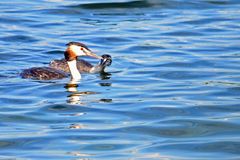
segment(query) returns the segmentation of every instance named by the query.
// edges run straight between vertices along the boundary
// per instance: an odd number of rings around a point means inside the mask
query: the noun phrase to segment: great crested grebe
[[[67,48],[64,54],[66,62],[69,68],[72,79],[73,80],[79,80],[81,79],[81,75],[77,68],[77,57],[80,56],[88,56],[100,59],[102,59],[103,58],[93,53],[87,46],[82,43],[76,42],[70,42],[67,44]],[[41,80],[45,80],[60,79],[68,76],[68,74],[67,73],[60,70],[55,69],[50,67],[33,67],[35,68],[26,69],[20,74],[22,77],[23,78],[28,78]]]
[[[105,54],[101,56],[102,58],[98,64],[94,66],[88,62],[84,60],[81,59],[77,60],[77,67],[80,73],[85,73],[83,72],[92,73],[103,73],[105,68],[106,67],[111,65],[112,61],[111,55]],[[49,66],[52,68],[65,72],[70,72],[69,68],[65,59],[60,59],[62,60],[54,60],[50,62]]]

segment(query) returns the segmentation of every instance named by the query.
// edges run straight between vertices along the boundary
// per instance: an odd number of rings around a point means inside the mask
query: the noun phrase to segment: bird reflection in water
[[[69,93],[67,103],[72,104],[78,104],[85,105],[83,101],[82,103],[81,97],[82,99],[82,96],[94,94],[98,94],[96,93],[98,92],[86,91],[79,92],[77,88],[78,88],[78,82],[74,81],[70,81],[69,83],[65,85],[65,87],[70,94]]]
[[[82,98],[87,95],[99,94],[98,93],[100,92],[88,91],[78,91],[79,81],[76,81],[72,80],[67,84],[66,84],[64,88],[66,88],[67,92],[71,93],[68,96],[67,103],[71,104],[75,104],[86,105],[83,101]],[[99,85],[104,87],[106,86],[108,87],[112,85],[112,83],[108,82],[103,82],[110,79],[111,79],[111,74],[106,72],[102,72],[101,74],[100,72],[100,77],[102,81],[98,83],[100,84]],[[96,101],[100,102],[104,102],[107,103],[112,102],[112,99],[103,98]]]
[[[102,72],[100,75],[101,80],[105,80],[102,82],[100,82],[99,85],[102,86],[111,86],[112,84],[113,83],[107,82],[104,81],[106,80],[112,79],[111,78],[111,73],[106,72]]]
[[[109,87],[113,84],[110,82],[104,82],[111,79],[111,73],[106,72],[102,72],[100,75],[101,80],[102,80],[99,84],[100,86],[105,87]],[[112,99],[104,98],[103,98],[98,101],[100,102],[111,103],[112,101]]]
[[[79,81],[76,81],[72,80],[67,84],[65,85],[66,91],[70,93],[67,97],[67,103],[75,105],[78,104],[79,106],[79,104],[83,106],[87,106],[89,104],[84,103],[84,96],[85,98],[87,94],[88,95],[97,94],[97,92],[89,91],[84,91],[80,92],[78,91]],[[67,128],[72,129],[82,129],[87,127],[88,126],[84,124],[74,123]],[[105,72],[100,74],[101,80],[102,81],[104,81],[110,79],[111,74]],[[100,99],[96,101],[98,102],[111,103],[112,101],[112,99],[102,98],[104,99]],[[100,86],[111,86],[111,83],[102,83],[101,81]],[[75,114],[72,116],[77,116],[85,114],[88,114],[86,113],[77,113],[79,114]],[[80,152],[79,155],[82,155]]]

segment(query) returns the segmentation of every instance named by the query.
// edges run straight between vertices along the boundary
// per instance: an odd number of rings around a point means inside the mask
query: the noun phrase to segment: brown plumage
[[[88,62],[84,60],[81,59],[77,60],[77,67],[80,73],[97,73],[104,72],[105,68],[106,67],[111,65],[112,61],[112,59],[110,55],[104,54],[103,56],[102,54],[102,58],[99,63],[100,64],[98,64],[94,66]],[[52,68],[63,71],[64,72],[70,72],[69,68],[65,59],[60,59],[62,60],[54,60],[49,63],[49,66]]]
[[[67,73],[59,70],[53,69],[55,68],[45,67],[32,67],[34,68],[26,69],[19,75],[23,78],[26,78],[42,80],[61,79],[67,77],[68,75]]]
[[[58,60],[54,60],[49,63],[49,66],[54,69],[60,70],[64,72],[68,72],[66,73],[70,72],[69,68],[67,64],[67,61],[65,59],[62,59]],[[86,61],[84,60],[80,60],[82,59],[78,60],[77,61],[77,67],[80,72],[80,73],[89,72],[90,72],[90,69],[94,66],[92,65]]]
[[[76,60],[78,56],[90,56],[95,58],[102,59],[102,57],[96,55],[83,44],[78,42],[71,42],[66,45],[68,46],[65,52],[64,51],[65,60],[67,67],[70,72],[72,79],[77,80],[81,79],[81,75],[77,68],[77,64]],[[68,73],[64,72],[65,71],[60,70],[50,67],[34,67],[32,68],[23,70],[23,72],[19,75],[23,78],[29,78],[33,79],[44,80],[59,79],[64,78],[68,76]]]

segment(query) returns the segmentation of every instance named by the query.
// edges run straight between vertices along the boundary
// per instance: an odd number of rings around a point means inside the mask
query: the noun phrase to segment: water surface
[[[240,2],[236,0],[200,0],[191,2],[182,0],[137,0],[133,1],[127,0],[116,1],[110,0],[75,1],[53,0],[30,1],[26,0],[0,1],[0,107],[0,159],[139,159],[202,159],[240,159],[240,111],[239,106],[240,84],[240,46],[240,17]],[[47,66],[52,59],[62,59],[65,44],[70,41],[79,41],[85,43],[94,51],[99,54],[110,54],[113,58],[113,64],[107,70],[108,74],[103,75],[95,74],[83,74],[82,79],[76,88],[66,88],[69,78],[51,81],[42,81],[23,79],[18,75],[23,69],[38,66]],[[99,63],[94,59],[84,58],[94,63]]]

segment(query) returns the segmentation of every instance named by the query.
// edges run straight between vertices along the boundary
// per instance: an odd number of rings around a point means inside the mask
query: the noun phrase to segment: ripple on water
[[[34,42],[38,40],[33,38],[33,37],[21,35],[15,35],[13,36],[9,36],[1,37],[0,40],[4,41],[13,42],[21,42],[23,43]]]

